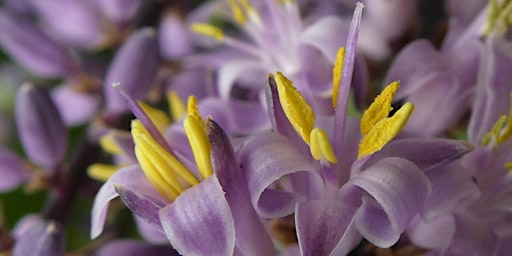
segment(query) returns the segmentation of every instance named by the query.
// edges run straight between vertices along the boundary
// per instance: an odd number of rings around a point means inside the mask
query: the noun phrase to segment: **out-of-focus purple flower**
[[[75,126],[91,120],[98,111],[100,103],[99,96],[77,91],[71,84],[64,84],[51,91],[51,96],[66,126]]]
[[[158,43],[156,32],[148,28],[144,28],[136,32],[129,37],[118,51],[114,59],[111,64],[104,80],[104,93],[107,112],[115,114],[127,110],[126,104],[124,100],[112,86],[113,83],[119,83],[130,97],[140,99],[146,96],[150,89],[157,73],[160,61]]]
[[[106,35],[101,23],[100,16],[98,12],[94,10],[94,5],[85,1],[73,1],[50,0],[46,1],[30,1],[39,19],[42,24],[54,38],[68,45],[86,49],[92,49],[102,44],[106,39]]]
[[[122,0],[104,0],[102,1],[97,1],[98,6],[101,10],[104,15],[114,22],[120,26],[126,25],[127,22],[132,19],[140,8],[144,1],[138,0],[128,0],[130,1]]]
[[[210,65],[218,70],[218,84],[220,97],[227,98],[232,92],[234,87],[240,87],[247,90],[263,94],[265,86],[262,78],[268,73],[278,70],[285,72],[295,81],[299,81],[299,89],[303,94],[319,112],[327,111],[325,97],[331,93],[330,88],[331,78],[328,71],[332,66],[337,49],[344,43],[349,26],[348,21],[334,16],[327,16],[308,23],[301,19],[298,5],[293,1],[276,2],[272,1],[265,1],[259,5],[251,6],[248,1],[229,1],[233,22],[248,40],[239,39],[224,33],[220,28],[205,23],[193,23],[192,28],[195,32],[210,36],[218,41],[227,48],[222,48],[215,54],[192,57],[187,60],[190,65],[205,65],[204,59],[215,59],[206,63],[220,63],[220,65]],[[366,77],[365,69],[361,68],[356,72],[356,76]],[[354,85],[356,89],[365,85],[365,79],[353,79],[363,84]],[[365,67],[364,61],[358,63]],[[224,61],[219,62],[219,58]]]
[[[0,149],[0,172],[2,178],[0,182],[0,191],[8,191],[13,189],[17,187],[22,183],[28,179],[29,175],[28,169],[22,159],[18,156],[10,152],[5,149]]]
[[[33,24],[25,20],[15,17],[7,12],[0,12],[0,29],[3,31],[0,36],[0,43],[8,55],[12,56],[18,63],[27,69],[36,74],[43,77],[56,77],[69,76],[73,74],[74,64],[65,49],[49,37]]]
[[[181,19],[177,13],[170,11],[163,17],[160,23],[159,36],[160,50],[164,58],[171,60],[182,58],[188,54],[192,53],[193,47],[192,42],[190,38],[190,32],[187,24]]]
[[[45,220],[39,217],[35,217],[23,224],[23,228],[19,227],[15,235],[15,242],[12,254],[14,256],[22,256],[29,255],[46,256],[63,255],[65,251],[65,237],[63,228],[57,223],[53,221]]]
[[[408,233],[412,242],[422,247],[427,248],[440,255],[465,255],[469,254],[504,255],[508,254],[507,245],[512,240],[512,232],[509,227],[511,217],[512,177],[510,170],[512,157],[512,142],[510,138],[512,131],[511,111],[512,97],[512,86],[509,82],[511,78],[510,72],[504,72],[512,67],[512,62],[508,53],[504,51],[503,45],[490,40],[485,43],[478,75],[477,96],[475,100],[468,130],[468,138],[477,148],[456,162],[444,167],[433,169],[426,173],[433,186],[433,193],[427,201],[424,212],[416,217]]]
[[[48,170],[52,170],[63,159],[67,146],[68,139],[67,135],[67,131],[56,107],[47,91],[41,87],[30,84],[24,84],[21,87],[16,98],[16,119],[21,142],[26,153],[30,160],[44,167]]]

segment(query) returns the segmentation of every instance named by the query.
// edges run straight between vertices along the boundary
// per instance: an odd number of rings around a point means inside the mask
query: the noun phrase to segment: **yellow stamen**
[[[336,58],[332,73],[333,81],[332,80],[333,87],[332,104],[333,108],[336,108],[338,96],[339,88],[341,80],[342,71],[344,59],[345,49],[346,48],[340,47],[336,55]]]
[[[143,110],[148,116],[155,125],[161,134],[164,134],[166,128],[171,124],[171,120],[168,118],[167,114],[160,110],[152,107],[142,102],[138,102],[138,103]]]
[[[189,172],[183,164],[155,141],[147,131],[140,121],[134,120],[132,123],[132,135],[135,142],[135,151],[138,161],[149,180],[162,195],[168,199],[170,197],[174,198],[182,192],[184,188],[177,177],[181,178],[191,186],[198,184],[199,180]]]
[[[493,126],[490,132],[486,133],[482,139],[482,143],[485,147],[492,143],[492,148],[495,149],[502,143],[509,139],[512,135],[512,92],[510,95],[510,100],[511,102],[508,115],[502,115],[498,120]]]
[[[247,18],[239,4],[234,0],[229,0],[229,4],[231,8],[233,15],[235,21],[239,24],[245,24],[247,20]]]
[[[310,139],[311,137],[310,143],[310,151],[312,155],[316,160],[325,159],[331,163],[336,163],[337,159],[334,153],[333,149],[325,132],[325,131],[319,128],[314,128],[311,132]]]
[[[120,146],[117,143],[114,137],[114,132],[110,132],[100,137],[102,138],[99,139],[99,143],[103,150],[108,153],[116,155],[120,155],[124,154],[124,152]]]
[[[183,125],[192,150],[194,155],[195,160],[200,174],[203,179],[209,177],[212,173],[212,169],[210,155],[210,144],[208,138],[206,134],[206,130],[204,122],[199,113],[197,105],[197,101],[194,96],[190,96],[188,102],[188,114],[184,121]]]
[[[398,134],[405,125],[407,121],[414,109],[414,104],[407,102],[391,117],[382,119],[376,123],[366,135],[364,135],[360,142],[358,158],[360,158],[366,155],[372,154],[380,150],[391,140]]]
[[[285,114],[292,125],[297,132],[304,140],[308,145],[310,142],[310,134],[313,128],[315,116],[310,106],[296,89],[291,81],[280,72],[276,72],[274,75],[278,91],[280,102]]]
[[[381,120],[385,119],[393,108],[391,107],[391,103],[394,95],[399,87],[399,82],[395,81],[390,84],[376,97],[374,101],[364,113],[361,119],[361,123],[360,128],[363,135],[367,134],[371,131],[373,126]]]
[[[184,103],[179,96],[176,91],[172,90],[167,93],[167,97],[169,105],[169,113],[171,113],[172,120],[175,121],[181,118],[186,112],[186,108]]]
[[[255,23],[259,25],[261,25],[261,17],[258,11],[246,0],[239,0],[240,5],[241,5],[247,14],[250,20]]]
[[[106,164],[102,164],[96,163],[97,164],[90,165],[87,170],[87,173],[89,177],[95,180],[103,182],[105,182],[121,167]]]
[[[510,171],[512,171],[512,162],[508,162],[506,163],[505,164],[505,168],[506,168]]]
[[[203,23],[193,23],[191,26],[191,30],[196,33],[211,37],[217,40],[218,41],[223,41],[224,37],[224,35],[223,31],[219,28],[209,24]]]
[[[508,0],[498,1],[500,0],[490,0],[487,16],[487,21],[486,26],[483,33],[488,36],[494,33],[500,35],[504,35],[512,24],[512,1]]]

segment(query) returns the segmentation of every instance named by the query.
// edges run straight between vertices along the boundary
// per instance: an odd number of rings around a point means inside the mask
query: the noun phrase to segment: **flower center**
[[[490,146],[493,150],[497,148],[500,144],[504,142],[511,137],[512,133],[512,92],[510,95],[511,99],[511,103],[508,116],[506,115],[502,115],[493,126],[491,130],[482,138],[482,144],[485,146]]]
[[[502,36],[507,32],[509,28],[512,24],[512,1],[508,0],[490,0],[489,7],[487,15],[487,21],[486,26],[484,30],[484,35],[488,36],[492,34],[496,34]]]

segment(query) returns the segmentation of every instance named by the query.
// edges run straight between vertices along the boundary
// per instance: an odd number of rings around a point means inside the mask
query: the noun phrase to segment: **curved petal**
[[[113,185],[114,183],[123,185],[136,191],[143,192],[148,196],[156,200],[160,199],[163,206],[163,199],[150,183],[138,165],[132,165],[119,170],[105,182],[96,195],[93,205],[91,217],[91,238],[93,239],[101,234],[105,220],[108,207],[110,201],[118,196]]]
[[[450,244],[444,253],[446,255],[496,255],[499,245],[499,241],[489,225],[485,222],[480,221],[480,219],[476,217],[463,215],[455,215],[454,219],[456,229]]]
[[[357,210],[355,206],[345,205],[337,201],[325,200],[308,200],[297,204],[295,212],[296,227],[301,253],[301,255],[330,255],[336,246],[347,232],[350,225]]]
[[[446,214],[428,221],[426,221],[419,215],[414,218],[407,230],[407,235],[411,242],[416,245],[428,249],[438,251],[442,250],[448,246],[450,241],[452,237],[455,232],[455,227],[454,218],[452,214]]]
[[[229,97],[232,88],[236,80],[242,76],[244,72],[246,72],[254,70],[258,70],[262,72],[265,72],[260,61],[243,59],[245,60],[233,61],[229,62],[226,64],[222,65],[218,72],[218,83],[219,93],[220,97],[225,99]],[[259,88],[263,88],[262,86]]]
[[[212,175],[197,185],[186,190],[176,198],[173,203],[160,210],[160,219],[165,232],[169,240],[175,249],[182,255],[224,255],[228,256],[233,255],[235,243],[235,229],[232,215],[228,204],[224,196],[224,192],[215,175]]]
[[[163,206],[141,195],[127,187],[123,185],[115,183],[112,183],[115,189],[119,196],[127,207],[135,214],[146,222],[155,226],[160,226],[160,222],[158,212]]]
[[[345,45],[349,29],[350,23],[345,20],[343,20],[336,16],[327,16],[320,19],[305,29],[299,39],[301,43],[309,45],[318,50],[332,63],[334,63],[336,54],[339,48]]]
[[[246,171],[249,191],[253,205],[261,216],[272,218],[285,216],[293,213],[295,207],[295,203],[302,201],[307,194],[301,195],[297,193],[269,188],[271,184],[277,181],[284,176],[291,174],[305,173],[307,185],[310,190],[318,190],[320,186],[323,190],[323,181],[309,161],[310,157],[305,157],[284,137],[276,133],[263,133],[252,137],[243,144],[238,153],[240,163]]]
[[[350,183],[357,186],[366,191],[368,195],[363,195],[362,200],[362,205],[356,214],[355,220],[356,226],[360,232],[367,240],[380,247],[389,247],[398,241],[401,234],[413,218],[421,209],[431,190],[429,182],[426,176],[422,173],[420,169],[411,162],[401,158],[390,157],[383,159],[352,178]]]

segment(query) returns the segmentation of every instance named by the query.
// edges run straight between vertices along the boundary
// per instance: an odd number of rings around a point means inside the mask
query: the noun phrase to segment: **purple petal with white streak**
[[[147,179],[140,167],[136,165],[128,166],[119,170],[106,181],[96,195],[93,206],[91,217],[91,238],[94,239],[101,234],[105,220],[108,207],[110,201],[118,196],[113,184],[120,184],[146,195],[146,197],[155,199],[162,206],[166,204],[164,200]]]
[[[35,86],[31,84],[25,84],[21,86],[16,98],[16,120],[21,141],[24,149],[29,158],[34,162],[41,165],[50,170],[56,166],[63,158],[67,147],[68,139],[66,129],[60,115],[49,94],[44,88]]]
[[[213,169],[225,193],[226,200],[231,207],[231,210],[235,224],[236,242],[237,249],[246,255],[275,255],[272,242],[259,217],[250,202],[250,197],[244,173],[237,160],[232,146],[227,136],[219,125],[209,119],[207,123],[208,133],[209,140],[211,144],[211,153]]]
[[[356,185],[368,193],[368,195],[363,195],[362,204],[357,213],[355,219],[356,226],[360,232],[367,240],[380,247],[390,247],[396,242],[409,223],[413,218],[422,208],[425,201],[430,193],[431,188],[427,178],[418,167],[411,162],[401,158],[390,157],[381,160],[352,178],[349,184]]]
[[[29,172],[24,163],[22,159],[18,156],[5,149],[0,148],[0,176],[2,177],[0,180],[0,191],[7,192],[16,188],[25,181],[29,178]]]
[[[337,201],[325,200],[308,200],[297,204],[295,212],[297,235],[301,252],[301,255],[330,255],[347,231],[358,208],[352,206],[343,204]]]
[[[160,219],[165,232],[169,240],[175,249],[182,255],[224,255],[229,256],[233,254],[235,243],[235,229],[232,215],[228,204],[224,196],[224,192],[215,175],[212,175],[198,184],[186,190],[178,196],[174,202],[160,210]]]

